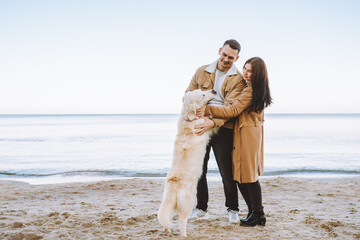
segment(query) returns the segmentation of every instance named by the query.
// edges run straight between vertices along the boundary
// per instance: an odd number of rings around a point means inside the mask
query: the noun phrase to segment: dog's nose
[[[210,91],[214,94],[217,94],[216,90],[212,89],[212,91]]]

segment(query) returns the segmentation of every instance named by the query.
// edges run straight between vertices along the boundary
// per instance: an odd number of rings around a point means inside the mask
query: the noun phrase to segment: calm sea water
[[[0,179],[10,179],[41,183],[92,180],[125,177],[157,177],[165,176],[171,165],[173,145],[176,133],[176,126],[178,115],[0,115]],[[267,114],[265,124],[265,175],[302,174],[335,174],[360,175],[360,114]],[[210,176],[219,176],[216,163],[212,155],[209,165]]]

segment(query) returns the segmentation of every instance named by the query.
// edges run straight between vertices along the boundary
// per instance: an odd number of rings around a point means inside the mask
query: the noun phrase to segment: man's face
[[[238,50],[233,49],[228,45],[226,45],[219,49],[219,54],[220,56],[217,68],[221,71],[226,71],[230,69],[233,63],[237,61],[239,57],[238,54]]]

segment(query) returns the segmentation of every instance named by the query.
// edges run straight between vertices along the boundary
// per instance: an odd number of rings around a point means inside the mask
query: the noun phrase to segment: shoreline
[[[35,185],[61,184],[67,183],[69,184],[76,183],[87,183],[107,181],[117,180],[140,179],[146,179],[150,180],[157,179],[161,179],[165,180],[166,176],[162,176],[150,177],[147,176],[143,177],[131,177],[125,177],[103,176],[80,175],[76,176],[62,176],[40,177],[0,177],[0,182],[4,181],[21,182],[26,184]],[[360,178],[360,174],[324,173],[310,173],[306,174],[302,173],[300,174],[292,174],[270,175],[260,176],[260,180],[263,179],[270,179],[280,177],[288,178],[311,179],[321,179],[328,180],[332,179],[351,178]],[[221,181],[220,174],[216,173],[216,174],[207,174],[207,180],[211,182],[217,181]]]
[[[131,178],[92,182],[32,185],[21,182],[0,180],[0,239],[8,240],[27,239],[141,239],[147,240],[164,239],[181,239],[177,225],[171,233],[163,232],[157,220],[157,211],[161,201],[164,188],[164,178]],[[360,177],[340,178],[299,178],[277,176],[273,177],[264,177],[260,179],[267,222],[265,227],[257,226],[253,228],[242,227],[238,224],[232,224],[228,223],[223,189],[221,181],[209,181],[209,204],[207,218],[188,222],[188,239],[300,239],[360,239],[359,211],[360,207],[360,200],[358,195],[360,191]],[[239,194],[240,219],[246,215],[247,207]]]

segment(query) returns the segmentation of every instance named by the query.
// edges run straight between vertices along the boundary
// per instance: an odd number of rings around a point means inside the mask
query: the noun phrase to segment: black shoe
[[[240,220],[244,221],[248,219],[252,213],[252,211],[249,211],[246,217],[246,218]]]
[[[255,225],[265,226],[266,220],[265,214],[263,212],[259,213],[254,212],[252,213],[251,213],[249,217],[245,219],[241,219],[240,221],[240,225],[243,226],[257,226]]]

